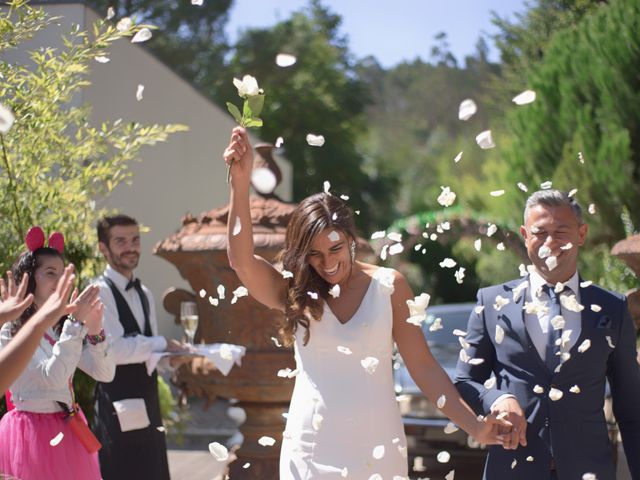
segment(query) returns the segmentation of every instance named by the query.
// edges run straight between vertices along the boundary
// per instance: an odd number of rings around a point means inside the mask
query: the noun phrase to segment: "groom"
[[[583,222],[581,208],[573,198],[558,190],[544,190],[533,193],[527,200],[521,232],[533,267],[527,277],[479,290],[477,308],[469,319],[466,352],[469,358],[483,359],[482,363],[458,361],[456,385],[461,394],[477,413],[503,412],[514,427],[504,447],[490,446],[484,473],[485,480],[499,480],[518,477],[523,480],[581,480],[585,473],[593,473],[598,480],[615,480],[615,468],[603,410],[606,379],[611,387],[614,414],[619,425],[627,460],[634,480],[640,480],[640,369],[636,359],[636,333],[624,297],[583,281],[577,271],[578,250],[585,242],[588,226]]]

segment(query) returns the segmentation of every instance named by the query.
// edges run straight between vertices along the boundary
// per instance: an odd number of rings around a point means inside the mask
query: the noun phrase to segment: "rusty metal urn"
[[[243,445],[236,453],[238,459],[230,465],[231,478],[254,479],[278,479],[278,461],[284,425],[283,413],[288,409],[293,387],[293,381],[276,376],[279,370],[287,367],[295,369],[292,349],[279,348],[271,338],[278,338],[277,325],[281,313],[264,307],[250,296],[239,298],[236,304],[231,304],[232,293],[241,283],[229,265],[226,251],[229,207],[225,206],[194,217],[189,215],[183,218],[181,230],[154,246],[154,253],[173,264],[190,284],[192,292],[171,288],[163,298],[164,307],[179,320],[180,301],[191,300],[197,302],[200,320],[195,342],[239,344],[248,348],[241,367],[235,366],[226,378],[204,359],[196,359],[176,372],[177,385],[187,394],[205,398],[211,402],[217,397],[237,399],[248,417],[240,429],[244,437]],[[283,202],[273,194],[266,196],[250,196],[250,207],[256,253],[272,262],[283,245],[286,227],[295,205]],[[255,166],[278,169],[271,157],[272,145],[257,145]],[[218,298],[217,285],[224,285],[226,293],[217,306],[211,305],[209,297]],[[262,435],[276,439],[274,447],[262,447],[257,441]],[[241,468],[246,462],[250,462],[250,469]],[[199,295],[202,290],[207,293],[203,296]],[[280,178],[278,170],[273,173]]]

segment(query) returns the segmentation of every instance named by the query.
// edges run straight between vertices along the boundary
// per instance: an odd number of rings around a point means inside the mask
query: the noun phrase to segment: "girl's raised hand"
[[[34,298],[32,293],[25,297],[29,279],[28,273],[23,275],[19,286],[17,288],[15,282],[12,272],[8,271],[6,283],[4,279],[0,278],[0,325],[10,321],[16,320],[32,303]]]
[[[242,127],[235,127],[232,131],[230,142],[224,152],[223,157],[226,165],[231,168],[231,181],[234,186],[247,185],[249,184],[253,167],[253,155],[252,148],[249,141],[246,129]]]

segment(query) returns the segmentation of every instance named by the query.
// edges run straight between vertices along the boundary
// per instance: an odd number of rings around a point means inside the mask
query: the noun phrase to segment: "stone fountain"
[[[285,368],[296,369],[292,350],[279,347],[277,324],[283,313],[266,308],[249,296],[241,298],[234,304],[230,304],[231,292],[241,284],[234,271],[230,268],[226,251],[229,207],[225,206],[193,217],[189,215],[183,218],[181,230],[155,245],[154,253],[176,266],[182,277],[188,281],[193,291],[170,289],[163,298],[164,307],[179,320],[180,302],[193,301],[197,303],[200,321],[195,341],[209,343],[228,343],[246,346],[247,350],[240,367],[234,367],[228,376],[224,376],[205,360],[198,358],[178,370],[175,383],[185,395],[193,395],[211,402],[218,397],[237,400],[246,413],[246,420],[240,428],[245,440],[236,454],[238,459],[230,465],[230,477],[236,479],[278,479],[278,462],[284,422],[282,414],[287,412],[293,388],[293,380],[276,376],[278,371]],[[256,253],[272,262],[284,244],[285,230],[295,205],[281,201],[275,194],[250,196],[250,207]],[[255,147],[254,168],[269,168],[274,174],[278,183],[282,175],[272,157],[273,145],[262,144]],[[215,306],[210,302],[210,296],[216,298],[218,285],[225,285],[226,297]],[[258,439],[264,436],[275,438],[275,446],[266,447],[259,444]],[[364,239],[358,239],[359,251],[365,255],[372,250]],[[251,463],[249,468],[242,468],[247,463]]]

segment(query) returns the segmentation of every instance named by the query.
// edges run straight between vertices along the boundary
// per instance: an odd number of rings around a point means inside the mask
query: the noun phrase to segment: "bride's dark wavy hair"
[[[28,274],[29,278],[25,296],[31,293],[35,294],[36,284],[35,273],[42,263],[42,259],[47,256],[61,258],[64,262],[64,257],[55,249],[47,247],[42,247],[33,252],[29,251],[23,252],[14,263],[12,267],[12,272],[17,284],[19,284],[24,274]],[[12,335],[15,335],[24,324],[37,310],[35,303],[32,303],[21,315],[18,319],[12,322],[11,327]],[[57,324],[53,329],[60,327]]]
[[[327,297],[331,285],[318,275],[314,269],[309,265],[307,257],[311,246],[317,235],[325,229],[329,228],[341,231],[346,237],[350,248],[351,242],[356,242],[355,226],[353,216],[346,204],[339,198],[323,192],[304,198],[293,212],[286,231],[285,245],[278,258],[284,269],[293,273],[293,277],[289,280],[285,302],[285,317],[280,325],[279,332],[286,346],[293,344],[295,333],[301,325],[305,329],[304,346],[308,343],[310,336],[310,320],[319,320],[323,312],[322,299]],[[315,300],[309,296],[307,292],[317,292],[319,297]]]

